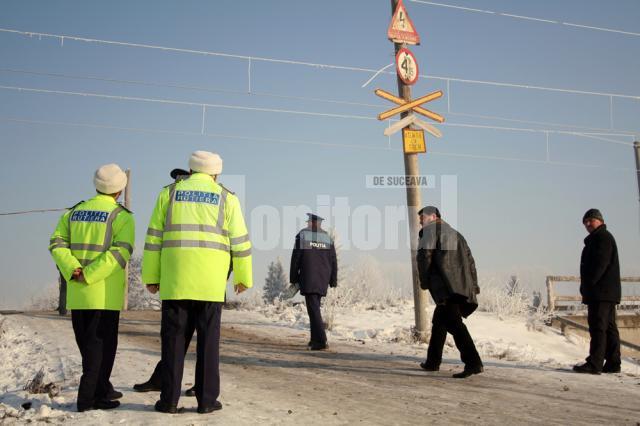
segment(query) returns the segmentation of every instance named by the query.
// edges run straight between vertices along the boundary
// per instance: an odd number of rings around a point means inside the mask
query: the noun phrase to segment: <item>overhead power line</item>
[[[207,108],[216,108],[236,110],[290,114],[333,118],[350,119],[377,121],[377,118],[373,117],[358,115],[318,112],[299,110],[270,108],[196,102],[168,99],[103,94],[97,93],[55,90],[12,86],[4,86],[0,85],[0,90],[8,90],[20,92],[25,92],[96,98],[124,101],[167,104],[173,105],[197,107],[203,110],[202,133],[204,130],[204,117]],[[471,124],[447,122],[439,125],[443,126],[469,128],[474,128],[548,134],[562,134],[580,136],[581,132],[552,129],[539,129]],[[611,140],[613,143],[632,146],[633,142],[626,142]],[[632,135],[617,134],[616,136],[632,138]]]
[[[380,70],[362,67],[337,65],[266,57],[232,54],[220,52],[172,47],[157,45],[98,39],[66,35],[24,31],[4,28],[0,28],[0,33],[9,33],[41,38],[55,38],[64,43],[64,39],[95,44],[102,44],[136,48],[140,48],[180,53],[240,59],[248,61],[255,61],[304,66],[320,69],[330,69],[371,73],[379,73]],[[423,78],[454,82],[490,85],[500,87],[505,87],[568,93],[640,100],[640,95],[631,95],[560,88],[482,80],[465,79],[421,74]],[[382,74],[395,75],[393,71],[381,71]]]
[[[230,134],[168,130],[117,126],[101,124],[34,120],[0,116],[0,121],[15,122],[20,123],[42,125],[55,125],[73,127],[104,129],[142,133],[215,138],[222,141],[233,140],[239,140],[257,142],[277,143],[299,145],[316,146],[374,151],[401,151],[390,147],[373,146],[357,144],[302,140],[297,139],[275,138]],[[430,154],[445,156],[476,159],[506,161],[568,167],[603,169],[624,172],[636,172],[635,168],[612,167],[595,164],[589,164],[553,161],[549,159],[541,160],[511,157],[469,154],[430,150]]]
[[[410,0],[411,2],[432,6],[448,8],[469,12],[494,15],[499,16],[516,19],[533,21],[551,24],[563,25],[569,27],[605,32],[620,34],[624,35],[640,37],[640,33],[633,32],[616,29],[592,26],[567,22],[559,20],[546,19],[535,17],[512,14],[489,10],[471,8],[445,3],[434,2],[423,0]]]
[[[341,105],[358,106],[370,108],[379,108],[387,106],[380,103],[375,104],[351,101],[288,95],[259,91],[245,91],[224,89],[169,83],[152,82],[140,80],[127,80],[93,76],[87,76],[74,74],[56,73],[18,69],[0,68],[0,72],[14,73],[28,75],[46,76],[50,77],[104,82],[131,85],[177,89],[213,93],[219,93],[249,96],[259,96],[290,100],[318,102]],[[486,115],[449,111],[449,114],[467,117],[531,124],[542,125],[594,132],[602,136],[612,136],[631,137],[637,134],[632,131],[603,128],[588,127],[571,124],[554,123],[542,121],[516,119],[492,115]]]
[[[0,216],[21,215],[26,214],[36,213],[53,212],[55,212],[69,210],[66,208],[58,208],[56,209],[44,209],[28,210],[24,211],[8,212],[0,213]]]

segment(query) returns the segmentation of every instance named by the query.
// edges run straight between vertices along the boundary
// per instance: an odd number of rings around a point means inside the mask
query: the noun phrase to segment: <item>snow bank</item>
[[[542,366],[553,368],[567,368],[584,360],[589,350],[588,340],[571,334],[564,336],[556,329],[538,324],[537,312],[510,316],[489,312],[476,312],[465,320],[479,352],[486,363],[492,360],[508,361],[519,365]],[[330,328],[327,332],[329,341],[353,341],[371,345],[393,345],[392,349],[396,353],[401,353],[404,347],[407,353],[426,355],[427,344],[416,343],[413,337],[414,312],[412,301],[400,300],[390,306],[362,303],[347,307],[332,307],[334,317]],[[305,331],[309,329],[309,325],[306,308],[303,302],[291,303],[280,303],[254,306],[244,306],[243,310],[251,311],[261,316],[261,320],[272,324]],[[460,359],[452,337],[448,334],[445,349],[445,358]],[[630,362],[623,362],[623,370],[630,373],[638,374],[638,366]],[[435,306],[427,307],[427,314],[430,319]]]
[[[44,368],[45,375],[44,379],[46,383],[51,382],[61,383],[73,376],[73,371],[81,371],[81,365],[78,360],[65,354],[63,357],[43,335],[47,330],[33,331],[18,322],[17,317],[9,316],[0,316],[0,382],[0,423],[8,424],[12,422],[45,421],[52,419],[62,419],[70,417],[69,413],[59,410],[68,406],[64,398],[60,396],[52,398],[47,394],[30,394],[23,389],[29,380],[33,378],[40,369]],[[24,403],[29,409],[22,408]]]

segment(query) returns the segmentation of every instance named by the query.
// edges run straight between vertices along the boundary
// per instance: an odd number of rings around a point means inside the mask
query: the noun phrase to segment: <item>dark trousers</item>
[[[620,346],[620,339],[616,321],[616,304],[611,302],[588,303],[588,321],[590,337],[590,352],[587,361],[590,364],[598,371],[602,370],[605,359],[608,365],[616,367],[620,366],[621,361]]]
[[[306,294],[305,296],[306,306],[310,322],[310,326],[311,342],[318,343],[327,343],[327,338],[325,333],[324,324],[321,313],[321,300],[322,296],[318,294]]]
[[[59,301],[57,310],[61,316],[66,315],[67,311],[66,307],[67,291],[67,282],[61,274],[59,276]]]
[[[453,336],[455,344],[461,355],[461,359],[465,366],[470,368],[482,366],[482,362],[467,328],[463,322],[459,303],[446,301],[445,304],[437,305],[434,312],[432,320],[432,328],[430,340],[428,348],[426,364],[435,367],[439,367],[442,359],[442,355],[447,333],[449,333]]]
[[[185,354],[186,337],[189,327],[194,327],[197,332],[197,353],[195,391],[199,407],[209,407],[214,404],[220,394],[219,355],[220,325],[222,307],[223,303],[191,300],[165,300],[162,304],[162,314],[161,333],[162,343],[161,400],[172,405],[177,405],[180,396]]]
[[[162,358],[156,365],[151,377],[149,378],[149,382],[158,387],[162,387],[162,373],[164,366]],[[185,356],[187,352],[195,330],[195,323],[192,321],[190,321],[185,328],[185,336],[184,334],[185,342],[184,350]]]
[[[115,359],[118,341],[119,311],[101,310],[72,310],[72,323],[76,341],[82,357],[82,367],[83,371],[78,390],[77,404],[79,409],[91,407],[95,401],[106,398],[112,387],[109,381]]]

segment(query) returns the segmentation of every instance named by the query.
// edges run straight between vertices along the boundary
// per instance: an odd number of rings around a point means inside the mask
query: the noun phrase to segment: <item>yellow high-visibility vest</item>
[[[159,195],[148,227],[144,251],[142,270],[143,284],[160,284],[160,296],[162,300],[195,300],[224,302],[230,259],[233,265],[234,283],[252,287],[252,267],[251,244],[238,198],[213,180],[211,176],[201,173],[193,173],[189,178],[165,187]]]
[[[121,310],[124,302],[125,268],[133,251],[135,236],[135,228],[133,214],[117,203],[113,197],[99,194],[89,200],[78,204],[62,215],[50,240],[49,250],[62,275],[68,281],[67,298],[67,307],[72,310],[92,309]],[[77,282],[71,278],[75,268],[82,268],[86,282]]]

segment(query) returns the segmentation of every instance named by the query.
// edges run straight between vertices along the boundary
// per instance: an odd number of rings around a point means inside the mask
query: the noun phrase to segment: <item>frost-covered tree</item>
[[[337,277],[337,284],[339,288],[344,281],[345,283],[346,271],[343,266],[341,257],[342,255],[342,246],[339,235],[334,227],[332,227],[329,232],[329,234],[334,244],[336,255],[338,272]]]
[[[133,310],[147,310],[145,309],[159,310],[161,306],[161,302],[159,299],[158,294],[150,294],[142,283],[141,272],[142,259],[138,256],[132,256],[128,265],[129,276],[128,293],[128,309]]]
[[[288,287],[288,279],[284,271],[281,259],[278,257],[276,261],[269,264],[268,271],[263,290],[263,300],[267,303],[272,303],[276,299],[281,299],[283,291]]]
[[[517,276],[516,275],[512,275],[508,281],[505,287],[506,292],[508,296],[512,297],[520,294],[522,291],[521,285],[519,280]]]

